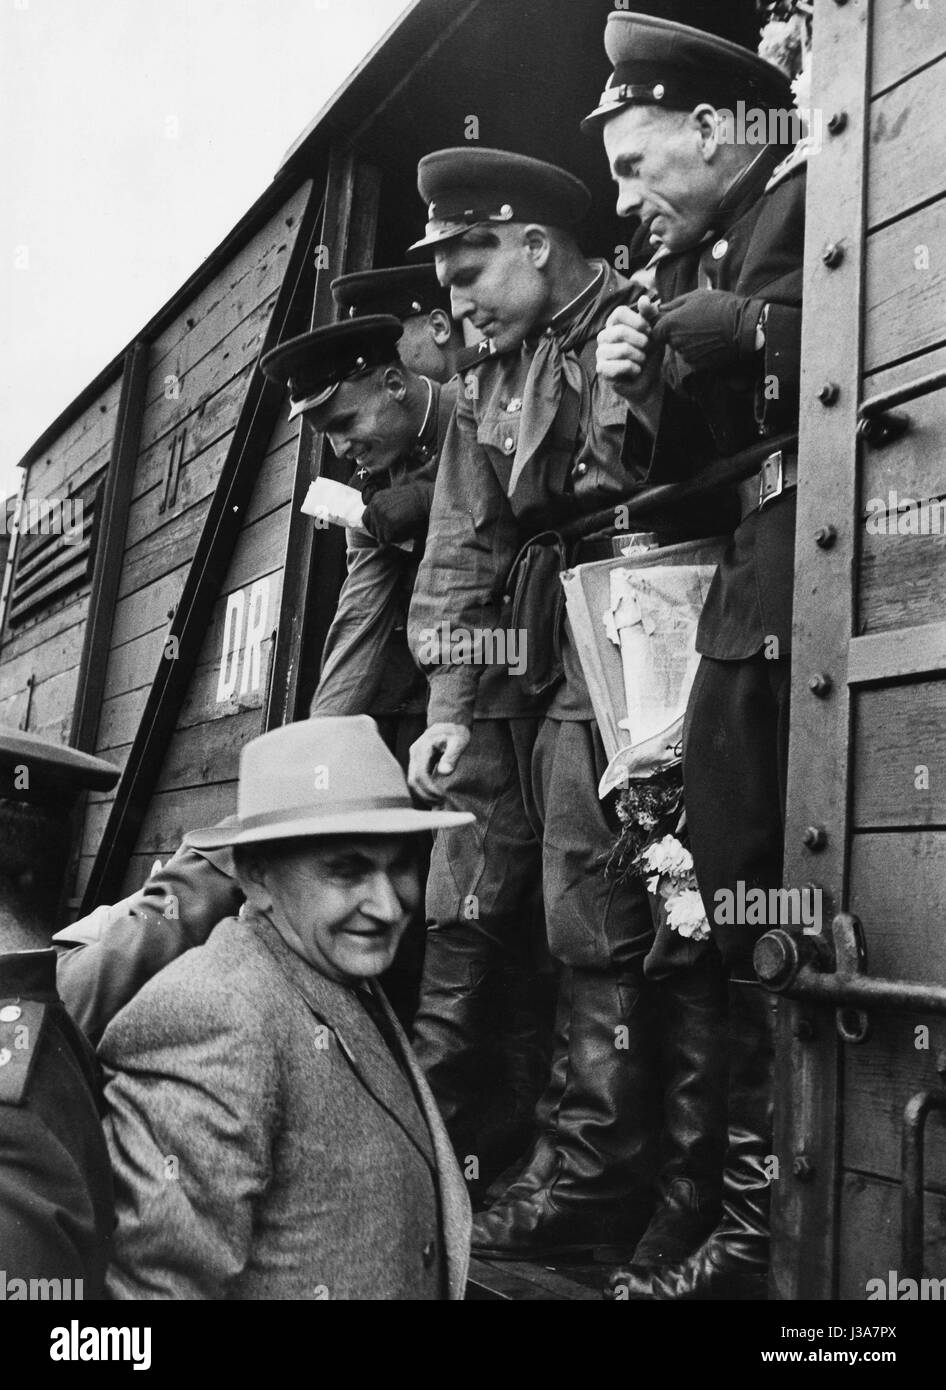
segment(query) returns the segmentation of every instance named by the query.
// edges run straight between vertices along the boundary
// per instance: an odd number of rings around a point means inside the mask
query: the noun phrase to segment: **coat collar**
[[[366,1089],[404,1131],[432,1169],[438,1188],[450,1299],[463,1299],[469,1260],[470,1212],[469,1198],[437,1106],[405,1036],[381,989],[372,983],[368,987],[388,1019],[400,1047],[408,1075],[403,1072],[354,990],[322,975],[289,948],[272,925],[261,918],[248,915],[241,919],[254,933],[316,1018],[331,1029],[345,1058]]]

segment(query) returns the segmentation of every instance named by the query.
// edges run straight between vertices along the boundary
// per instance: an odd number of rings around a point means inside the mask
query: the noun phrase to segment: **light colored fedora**
[[[413,806],[402,769],[380,737],[375,721],[366,715],[312,718],[275,729],[248,742],[241,752],[238,792],[238,813],[229,823],[189,832],[184,841],[199,851],[288,838],[346,835],[396,835],[468,824],[474,820],[472,813],[418,810]]]

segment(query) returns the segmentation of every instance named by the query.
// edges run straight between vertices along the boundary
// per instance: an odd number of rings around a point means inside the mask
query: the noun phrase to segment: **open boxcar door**
[[[768,933],[756,952],[760,975],[789,994],[781,1010],[777,1095],[772,1298],[945,1297],[946,1273],[946,954],[946,616],[942,584],[946,563],[946,346],[946,130],[941,117],[946,78],[946,7],[916,0],[834,0],[817,8],[814,24],[813,108],[823,120],[823,147],[809,158],[791,741],[786,836],[786,883],[822,889],[821,934]]]

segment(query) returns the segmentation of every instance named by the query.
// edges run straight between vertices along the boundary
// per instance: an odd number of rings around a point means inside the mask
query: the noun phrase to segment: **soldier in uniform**
[[[618,191],[618,213],[640,218],[658,247],[653,266],[660,309],[646,300],[616,313],[600,336],[598,369],[624,394],[650,461],[648,482],[679,480],[767,435],[797,428],[804,205],[803,165],[775,143],[738,144],[727,118],[743,100],[747,111],[761,113],[767,133],[782,132],[793,99],[786,74],[748,51],[695,29],[647,16],[615,12],[608,20],[605,43],[615,71],[586,125],[600,130]],[[738,488],[741,517],[707,599],[696,640],[702,659],[692,691],[685,730],[684,769],[685,803],[695,867],[710,924],[729,971],[731,1030],[728,1140],[722,1221],[690,1258],[658,1271],[636,1265],[614,1276],[616,1297],[686,1299],[764,1296],[768,1246],[768,1157],[772,1142],[773,1002],[754,981],[750,953],[761,928],[721,921],[719,892],[781,886],[797,453],[782,449]]]
[[[71,841],[70,814],[74,799],[85,789],[106,790],[120,775],[112,764],[17,731],[0,729],[0,1258],[6,1275],[6,1298],[102,1298],[114,1217],[111,1171],[99,1114],[101,1081],[93,1052],[63,1006],[56,989],[56,953],[47,945],[56,924]]]
[[[562,169],[509,152],[466,148],[437,151],[419,163],[419,191],[430,209],[424,248],[433,248],[439,279],[451,289],[454,316],[466,316],[491,342],[460,385],[457,411],[442,452],[428,540],[409,619],[410,644],[431,680],[427,730],[411,752],[411,782],[420,796],[448,803],[500,776],[520,797],[540,847],[549,950],[563,968],[552,1075],[538,1108],[536,1141],[517,1180],[474,1222],[473,1251],[495,1258],[581,1253],[598,1244],[637,1242],[651,1212],[658,1133],[655,1043],[643,966],[654,945],[653,920],[640,879],[610,880],[603,871],[617,833],[613,810],[596,795],[606,760],[582,673],[562,615],[559,576],[564,564],[611,555],[610,543],[566,547],[554,530],[568,520],[622,501],[637,481],[634,453],[625,450],[626,405],[610,384],[594,374],[596,336],[615,306],[628,303],[632,285],[604,262],[585,259],[574,232],[590,201],[584,185]],[[490,633],[526,639],[526,662],[498,688],[507,700],[519,684],[533,702],[528,722],[489,702],[495,659],[484,650]],[[695,1151],[682,1152],[669,1132],[670,1162],[694,1178]],[[468,1045],[466,1037],[442,1033],[438,1041],[445,1061]],[[466,656],[453,652],[455,633],[475,634]],[[494,875],[515,864],[507,848],[504,862],[486,860]],[[462,989],[463,974],[456,968],[451,987]],[[426,971],[419,1020],[425,1020]]]

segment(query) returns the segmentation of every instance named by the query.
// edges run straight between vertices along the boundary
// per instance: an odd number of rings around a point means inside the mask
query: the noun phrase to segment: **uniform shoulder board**
[[[26,1103],[32,1065],[36,1056],[48,1006],[36,1000],[0,999],[0,1105],[20,1106]]]
[[[787,157],[776,166],[767,183],[764,192],[769,192],[801,169],[805,168],[808,156],[812,148],[812,140],[810,136],[805,136],[792,150]]]

